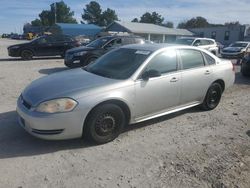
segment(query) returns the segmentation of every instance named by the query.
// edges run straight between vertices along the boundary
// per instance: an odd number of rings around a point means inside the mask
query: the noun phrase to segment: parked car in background
[[[223,48],[221,52],[221,56],[224,58],[243,58],[244,54],[246,51],[250,46],[250,42],[242,41],[238,41],[236,42],[231,44],[227,47]]]
[[[223,91],[234,83],[235,74],[231,61],[227,60],[222,60],[205,50],[196,47],[151,44],[135,45],[129,45],[113,50],[99,58],[95,62],[90,64],[83,68],[74,69],[50,75],[39,79],[31,83],[21,94],[17,103],[17,109],[19,122],[23,128],[33,135],[45,139],[67,139],[81,137],[87,138],[99,144],[105,143],[113,140],[120,134],[125,125],[144,121],[181,110],[200,105],[203,110],[212,110],[219,104]]]
[[[249,50],[243,58],[241,62],[241,72],[243,76],[250,76],[250,48]]]
[[[64,61],[66,66],[72,68],[85,66],[94,61],[99,57],[106,53],[115,48],[117,48],[123,45],[132,44],[141,44],[145,43],[144,39],[140,37],[134,36],[105,36],[107,37],[102,37],[95,40],[90,43],[90,44],[76,48],[71,49],[67,51],[65,57],[65,61]]]
[[[9,56],[16,57],[20,57],[25,60],[30,60],[34,56],[54,56],[59,55],[63,57],[64,57],[66,50],[76,47],[80,45],[79,42],[78,42],[69,36],[65,35],[50,35],[46,36],[43,36],[35,39],[30,42],[14,45],[8,47],[8,52]]]
[[[26,38],[22,35],[18,34],[13,34],[9,37],[11,37],[11,39],[20,40],[22,40]]]
[[[220,54],[222,49],[224,48],[224,45],[219,42],[216,42],[216,43],[218,47],[218,54]]]
[[[208,50],[209,51],[215,55],[218,55],[219,53],[219,47],[214,39],[207,38],[203,38],[187,37],[182,37],[175,40],[177,41],[174,43],[178,44],[194,46],[204,49]]]

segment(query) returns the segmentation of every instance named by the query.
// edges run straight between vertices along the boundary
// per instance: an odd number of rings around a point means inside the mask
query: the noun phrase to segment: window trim
[[[206,66],[213,66],[217,64],[216,61],[217,60],[210,55],[205,52],[202,52],[203,57],[205,61]],[[204,56],[207,55],[214,59],[215,63],[210,65],[207,61],[207,58]]]
[[[143,65],[141,66],[144,66],[140,72],[137,76],[135,80],[135,82],[144,80],[141,77],[147,67],[147,66],[151,61],[153,58],[162,53],[165,51],[169,50],[173,50],[176,51],[176,59],[177,67],[176,71],[164,73],[165,74],[161,74],[161,76],[153,78],[149,78],[152,79],[162,78],[168,76],[172,74],[176,74],[180,72],[181,72],[181,68],[180,59],[178,53],[178,49],[172,48],[174,49],[168,48],[169,49],[165,49],[160,51],[156,53],[151,54],[151,56],[146,60],[147,62]]]
[[[207,61],[206,63],[205,58],[202,52],[204,51],[197,50],[195,49],[179,48],[178,50],[177,48],[179,58],[180,66],[180,71],[185,72],[183,71],[188,71],[198,69],[203,68],[207,66]],[[204,65],[205,66],[196,67],[185,69],[183,69],[183,64],[180,51],[182,50],[191,50],[196,51],[200,53],[203,59]]]

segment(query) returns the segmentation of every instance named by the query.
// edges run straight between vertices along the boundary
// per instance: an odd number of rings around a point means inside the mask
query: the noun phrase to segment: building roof
[[[99,33],[102,29],[102,28],[96,25],[92,24],[77,24],[61,23],[60,23],[55,24],[58,25],[61,29],[63,32],[63,34],[71,35],[72,36],[84,35],[89,36],[93,36]]]
[[[125,28],[129,31],[127,32],[142,34],[148,33],[149,34],[162,34],[169,35],[188,36],[192,36],[193,34],[193,33],[185,29],[179,29],[169,28],[153,24],[146,23],[130,22],[116,21],[109,26],[108,25],[107,31],[112,25],[113,24],[117,24],[124,28]]]

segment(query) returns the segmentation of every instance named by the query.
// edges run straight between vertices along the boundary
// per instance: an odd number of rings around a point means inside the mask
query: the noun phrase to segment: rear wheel
[[[215,108],[216,108],[220,101],[222,93],[222,88],[220,84],[218,83],[213,83],[209,88],[207,92],[206,96],[202,104],[201,103],[201,108],[204,110],[211,110]]]
[[[29,50],[23,50],[21,53],[21,55],[22,59],[27,60],[31,60],[33,57],[33,52]]]
[[[86,123],[84,127],[83,134],[84,138],[86,138],[91,141],[93,141],[98,144],[103,144],[111,141],[118,137],[126,123],[126,118],[124,113],[122,109],[118,106],[114,104],[103,104],[103,105],[96,107],[91,113],[87,119]]]

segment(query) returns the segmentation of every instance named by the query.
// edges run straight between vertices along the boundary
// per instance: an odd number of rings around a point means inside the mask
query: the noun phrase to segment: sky
[[[250,0],[96,0],[101,6],[103,10],[110,8],[115,10],[118,16],[121,21],[130,21],[134,18],[140,16],[147,11],[150,12],[156,11],[164,17],[166,21],[170,21],[174,22],[175,27],[182,21],[187,20],[193,17],[200,16],[204,17],[211,23],[215,23],[217,24],[232,21],[238,21],[243,24],[250,24]],[[55,2],[55,0],[0,0],[1,5],[0,8],[0,34],[13,32],[22,33],[22,28],[24,24],[38,18],[39,13],[42,11],[50,8],[50,4]],[[75,13],[75,17],[80,23],[81,19],[81,15],[86,4],[90,3],[90,0],[63,0]]]

